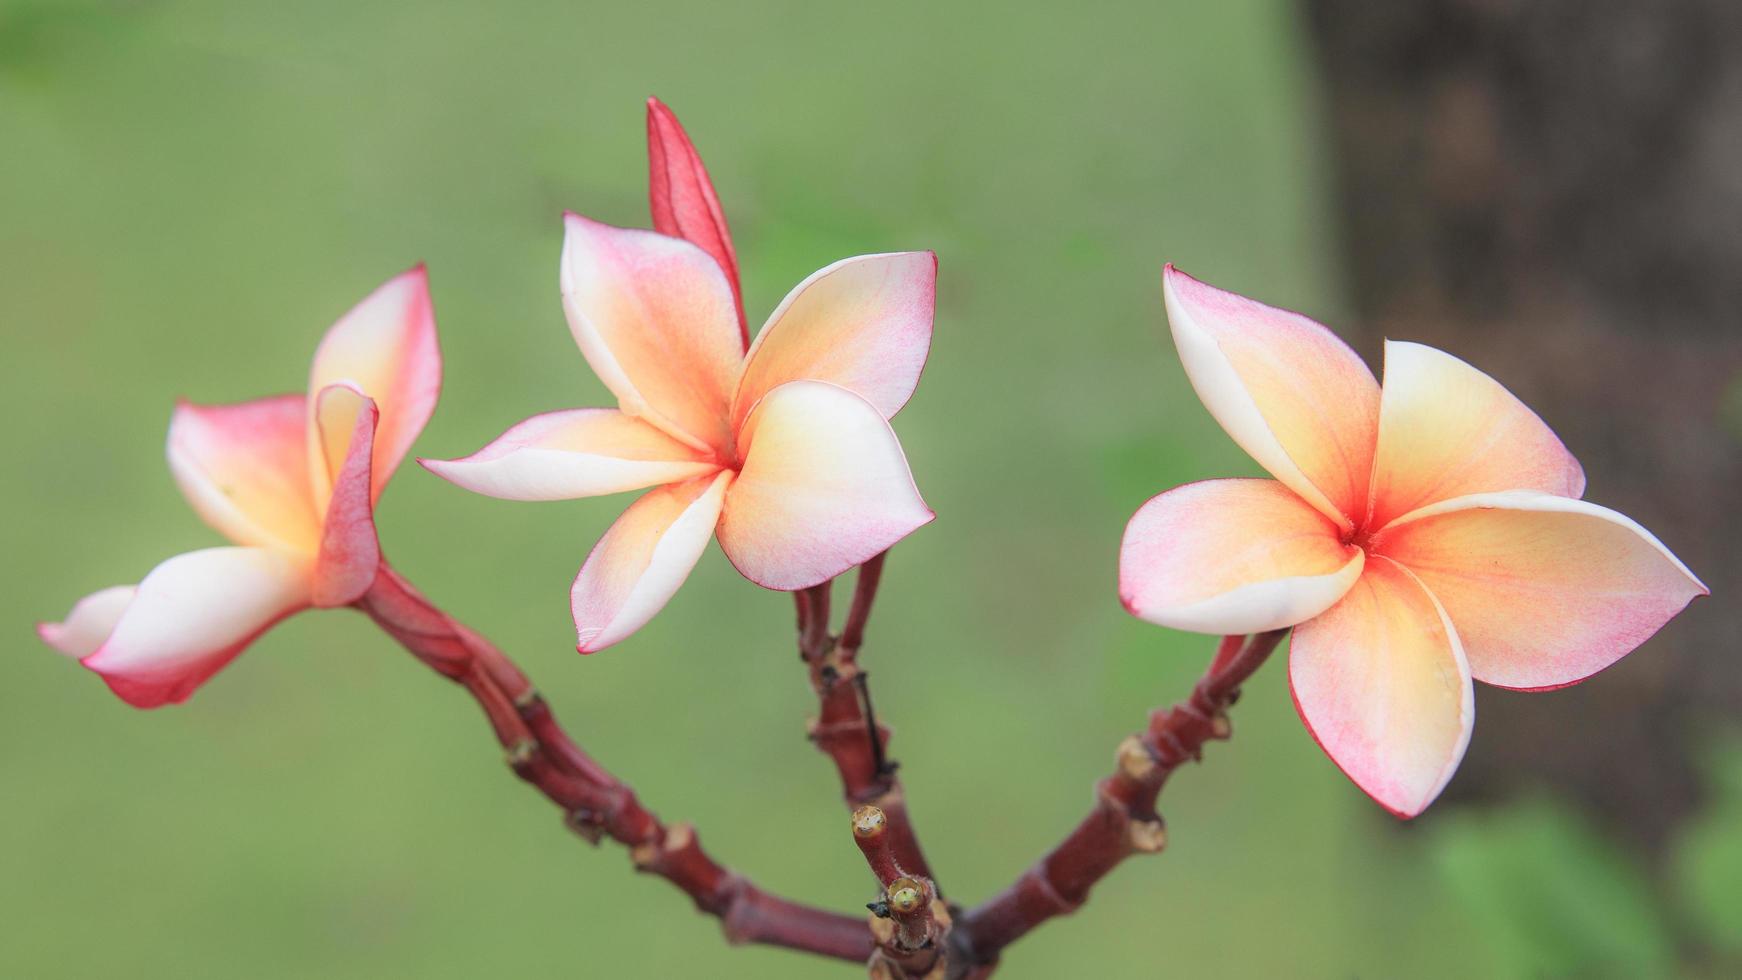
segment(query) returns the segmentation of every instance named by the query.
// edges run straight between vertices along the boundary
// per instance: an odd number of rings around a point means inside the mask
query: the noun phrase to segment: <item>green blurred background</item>
[[[1114,599],[1115,552],[1125,519],[1149,495],[1183,481],[1254,471],[1196,402],[1165,339],[1157,285],[1162,260],[1335,324],[1347,320],[1319,95],[1296,10],[1277,1],[1135,4],[1096,20],[1058,6],[880,4],[845,13],[810,4],[0,3],[0,407],[7,421],[0,705],[0,977],[136,977],[853,976],[856,970],[765,948],[725,948],[717,927],[662,881],[633,874],[619,848],[588,849],[506,771],[473,706],[349,611],[288,620],[183,707],[141,714],[34,641],[28,626],[173,554],[216,543],[167,478],[161,440],[174,397],[226,402],[299,388],[321,331],[375,285],[420,259],[429,262],[447,366],[445,395],[417,453],[458,456],[535,411],[608,402],[565,331],[555,283],[562,208],[623,224],[646,224],[643,98],[656,93],[682,117],[711,168],[735,233],[753,322],[809,271],[851,253],[930,247],[942,257],[936,341],[922,386],[896,424],[936,521],[893,552],[866,654],[927,849],[951,894],[973,902],[1001,887],[1077,820],[1120,737],[1189,688],[1213,643],[1137,623]],[[1252,684],[1234,719],[1238,737],[1174,779],[1163,802],[1174,840],[1167,855],[1121,867],[1083,909],[1011,949],[1002,977],[1422,977],[1723,975],[1742,937],[1742,758],[1721,723],[1704,730],[1695,766],[1710,789],[1659,860],[1544,784],[1480,806],[1450,800],[1405,826],[1369,802],[1317,751],[1294,715],[1278,661]],[[384,548],[409,579],[518,658],[584,743],[665,818],[694,820],[714,853],[775,891],[847,910],[873,896],[826,761],[801,736],[813,700],[793,654],[790,601],[745,583],[714,550],[658,619],[619,649],[575,656],[565,590],[584,553],[629,497],[532,506],[472,496],[407,465],[383,503]]]

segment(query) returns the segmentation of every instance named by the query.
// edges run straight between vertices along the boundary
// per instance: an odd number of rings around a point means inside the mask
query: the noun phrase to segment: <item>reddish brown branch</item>
[[[886,555],[886,551],[878,554],[861,565],[856,575],[854,596],[842,629],[840,645],[856,652],[863,644],[864,633],[879,584]]]
[[[872,873],[882,885],[887,886],[906,875],[890,848],[887,817],[881,809],[873,805],[864,805],[855,810],[852,817],[852,827],[855,840],[866,859]]]
[[[843,634],[838,640],[829,634],[830,583],[793,593],[798,616],[799,648],[820,706],[817,717],[810,723],[809,737],[837,766],[846,805],[852,809],[871,804],[882,810],[887,821],[887,846],[903,868],[915,876],[932,877],[910,819],[894,762],[886,756],[890,730],[876,721],[867,675],[856,659],[881,572],[881,554],[862,566]]]
[[[948,967],[943,961],[950,920],[948,909],[939,901],[936,886],[930,878],[905,871],[892,851],[887,816],[877,806],[863,805],[853,812],[852,832],[872,871],[884,888],[881,899],[866,906],[872,911],[871,928],[879,949],[868,964],[872,977],[893,979],[939,975]]]
[[[952,957],[958,967],[986,975],[1004,948],[1051,918],[1074,911],[1087,899],[1090,889],[1129,855],[1161,852],[1166,843],[1166,829],[1155,803],[1170,774],[1182,763],[1200,758],[1205,742],[1231,736],[1226,710],[1236,701],[1240,685],[1264,662],[1285,635],[1286,630],[1224,639],[1213,662],[1188,699],[1170,709],[1153,712],[1146,730],[1120,743],[1115,771],[1097,784],[1095,807],[1060,844],[1003,892],[965,914],[952,932]]]
[[[419,659],[469,691],[485,713],[514,771],[563,810],[566,824],[593,843],[607,835],[627,846],[637,869],[664,877],[689,895],[699,909],[720,919],[729,942],[769,944],[862,963],[876,950],[871,931],[863,920],[790,902],[768,894],[712,859],[700,846],[693,828],[686,824],[665,825],[639,802],[633,791],[584,753],[560,727],[546,704],[521,671],[488,641],[446,616],[384,562],[370,590],[356,605]]]

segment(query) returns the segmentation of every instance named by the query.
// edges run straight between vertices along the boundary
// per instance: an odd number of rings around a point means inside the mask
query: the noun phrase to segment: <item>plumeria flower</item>
[[[166,449],[171,473],[191,505],[205,521],[235,544],[180,554],[156,566],[138,585],[107,588],[76,603],[64,622],[38,625],[43,641],[97,673],[121,699],[141,709],[181,702],[275,622],[301,609],[347,605],[359,599],[373,582],[380,559],[373,515],[375,501],[433,411],[441,381],[440,356],[425,271],[420,265],[381,286],[331,327],[315,354],[307,392],[227,405],[178,404],[171,421]]]
[[[627,508],[585,559],[570,595],[581,653],[614,645],[648,622],[673,596],[713,537],[743,576],[769,589],[795,590],[822,583],[873,557],[933,518],[916,489],[901,446],[887,422],[911,396],[929,349],[937,260],[927,251],[846,258],[809,276],[782,301],[750,345],[739,303],[735,252],[706,171],[669,110],[650,102],[649,127],[654,231],[623,229],[568,213],[560,276],[564,311],[581,353],[617,400],[617,408],[572,409],[533,416],[468,458],[421,462],[441,476],[471,491],[513,500],[557,500],[652,488]]]
[[[1514,690],[1541,691],[1574,684],[1609,666],[1643,642],[1706,588],[1661,542],[1623,514],[1580,500],[1586,483],[1581,466],[1540,418],[1494,380],[1453,356],[1419,344],[1387,341],[1383,389],[1355,353],[1317,322],[1207,286],[1169,266],[1164,275],[1165,300],[1175,344],[1197,394],[1231,437],[1276,479],[1215,479],[1175,488],[1145,503],[1128,525],[1121,554],[1120,593],[1131,613],[1164,626],[1220,635],[1294,627],[1288,671],[1296,707],[1310,732],[1335,763],[1376,801],[1403,818],[1418,814],[1443,790],[1466,750],[1473,722],[1473,679]]]

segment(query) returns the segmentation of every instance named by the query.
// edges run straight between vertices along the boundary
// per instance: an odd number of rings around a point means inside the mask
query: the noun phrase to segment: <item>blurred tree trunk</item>
[[[1735,612],[1742,533],[1742,112],[1742,0],[1306,0],[1307,20],[1326,86],[1346,262],[1363,350],[1376,351],[1381,335],[1435,343],[1488,370],[1543,415],[1587,466],[1592,498],[1648,525],[1711,586],[1716,598],[1701,600],[1637,653],[1589,684],[1556,694],[1516,694],[1481,687],[1475,741],[1449,795],[1485,799],[1544,782],[1586,802],[1613,829],[1654,851],[1699,799],[1697,755],[1719,720],[1742,716],[1742,624]]]

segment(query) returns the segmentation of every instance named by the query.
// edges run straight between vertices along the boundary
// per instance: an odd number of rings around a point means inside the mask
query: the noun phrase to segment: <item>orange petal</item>
[[[861,256],[840,261],[813,274],[787,295],[757,337],[749,353],[734,402],[733,419],[739,424],[767,392],[789,381],[808,379],[827,382],[848,389],[873,404],[888,419],[911,397],[927,357],[932,333],[937,262],[933,252],[909,252]]]
[[[1376,528],[1416,508],[1461,495],[1508,490],[1533,490],[1573,498],[1581,496],[1586,482],[1581,466],[1544,422],[1499,383],[1456,357],[1420,344],[1388,341],[1369,527]]]
[[[1361,549],[1341,543],[1339,527],[1279,482],[1254,479],[1225,479],[1188,484],[1152,498],[1130,519],[1120,553],[1120,596],[1127,609],[1142,619],[1173,628],[1216,634],[1245,634],[1293,626],[1319,614],[1339,600],[1359,577],[1365,560]]]
[[[1474,713],[1470,670],[1456,630],[1432,594],[1403,567],[1375,556],[1351,591],[1328,611],[1294,630],[1288,672],[1296,706],[1310,733],[1340,769],[1375,800],[1400,817],[1412,817],[1427,807],[1449,781],[1467,747]]]
[[[743,350],[732,293],[720,266],[705,252],[690,242],[647,231],[612,227],[569,213],[560,274],[564,306],[575,341],[601,381],[616,395],[623,412],[644,419],[688,445],[704,452],[731,448],[727,414],[740,369]]]
[[[207,523],[237,544],[283,548],[312,554],[318,546],[320,525],[311,496],[305,432],[305,397],[288,395],[229,405],[202,406],[186,402],[179,403],[171,420],[167,444],[168,463],[174,478],[191,505]]]
[[[445,479],[474,492],[505,499],[522,500],[560,500],[607,494],[707,476],[721,469],[713,459],[681,443],[646,422],[612,409],[594,408],[548,412],[523,421],[471,456],[453,460],[421,460],[424,466]]]
[[[879,411],[866,400],[843,388],[817,381],[797,381],[773,389],[750,415],[740,439],[746,455],[740,475],[730,490],[718,532],[722,550],[744,576],[766,588],[790,591],[822,583],[882,552],[935,516],[918,494],[900,444]]]
[[[320,437],[314,419],[314,396],[333,383],[348,383],[375,401],[379,414],[372,459],[371,496],[376,499],[434,411],[441,384],[441,360],[426,270],[420,265],[388,281],[355,306],[329,329],[316,352],[310,375],[307,440],[311,462],[321,459]],[[331,489],[329,470],[316,466],[311,474],[316,502],[323,511]]]
[[[1362,360],[1327,328],[1301,315],[1270,307],[1200,282],[1170,266],[1164,272],[1164,294],[1172,332],[1186,372],[1201,400],[1233,439],[1276,478],[1346,529],[1365,516],[1377,427],[1380,389]]]
[[[643,495],[622,514],[590,553],[572,586],[571,602],[580,653],[591,653],[621,641],[645,624],[668,602],[697,563],[715,529],[732,473],[728,472],[656,488]]]
[[[1467,496],[1424,508],[1375,536],[1373,549],[1410,568],[1440,599],[1464,641],[1474,677],[1487,683],[1515,689],[1548,689],[1575,683],[1613,664],[1661,628],[1695,596],[1709,594],[1704,585],[1650,533],[1626,516],[1590,503],[1541,493],[1518,492]]]

